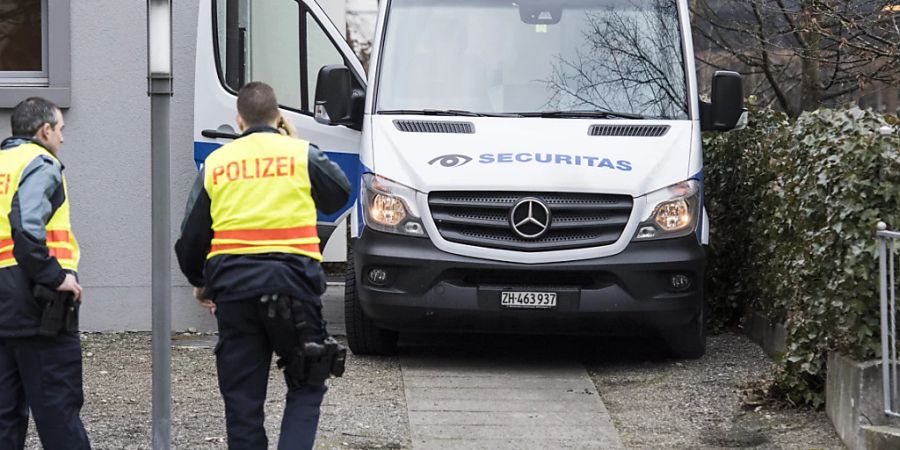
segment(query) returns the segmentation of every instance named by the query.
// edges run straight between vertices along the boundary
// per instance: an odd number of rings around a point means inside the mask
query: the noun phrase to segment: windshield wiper
[[[426,109],[418,110],[410,110],[403,109],[399,110],[379,110],[378,114],[419,115],[442,116],[455,116],[478,117],[520,117],[521,115],[513,113],[483,113],[461,110],[456,110],[452,109],[448,110]]]
[[[602,110],[572,110],[570,111],[546,111],[536,112],[518,113],[524,117],[559,118],[620,118],[640,120],[646,118],[640,114]]]

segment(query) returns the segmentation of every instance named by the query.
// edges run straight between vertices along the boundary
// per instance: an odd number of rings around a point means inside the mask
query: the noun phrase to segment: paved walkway
[[[413,449],[429,450],[436,449],[620,449],[622,445],[606,409],[585,369],[576,363],[562,361],[524,360],[520,357],[513,358],[410,355],[401,357],[402,374],[407,404]]]
[[[606,409],[585,369],[578,362],[540,359],[528,360],[521,357],[471,356],[444,353],[436,355],[414,350],[401,356],[401,366],[412,440],[413,450],[474,449],[510,450],[591,449],[619,449],[623,447]],[[323,297],[323,313],[332,334],[345,335],[343,311],[343,283],[331,283]]]
[[[344,312],[344,282],[329,282],[326,291],[321,298],[323,305],[323,316],[327,323],[327,329],[333,335],[346,335]]]

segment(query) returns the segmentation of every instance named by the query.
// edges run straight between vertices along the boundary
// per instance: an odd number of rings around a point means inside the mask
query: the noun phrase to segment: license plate
[[[540,292],[518,291],[503,291],[501,294],[501,306],[512,308],[554,308],[557,304],[557,292]]]

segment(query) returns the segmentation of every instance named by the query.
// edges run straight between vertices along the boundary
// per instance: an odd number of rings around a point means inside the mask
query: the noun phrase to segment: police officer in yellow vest
[[[267,449],[263,412],[272,351],[279,357],[278,364],[283,370],[288,389],[278,449],[309,449],[313,446],[326,379],[330,374],[341,375],[345,351],[328,335],[322,317],[320,296],[326,288],[316,227],[317,209],[329,214],[338,211],[349,199],[350,185],[344,173],[314,145],[294,137],[293,128],[281,117],[272,87],[260,82],[251,82],[241,89],[237,98],[238,124],[243,134],[234,141],[219,148],[206,158],[188,200],[181,236],[175,247],[180,267],[195,290],[198,301],[216,315],[220,334],[216,352],[219,385],[225,404],[228,445],[230,449]]]
[[[23,101],[14,110],[11,117],[12,137],[0,143],[0,449],[24,449],[30,408],[44,449],[88,449],[90,445],[79,415],[83,403],[81,351],[76,322],[72,321],[66,327],[62,320],[67,311],[73,320],[82,291],[76,277],[79,249],[71,230],[66,184],[58,154],[63,138],[64,121],[60,109],[45,99],[34,97]]]

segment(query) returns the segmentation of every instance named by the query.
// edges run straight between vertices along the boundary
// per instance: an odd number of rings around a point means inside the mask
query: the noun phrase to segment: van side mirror
[[[735,72],[727,71],[718,71],[713,75],[711,98],[710,103],[700,101],[701,131],[725,131],[742,128],[746,125],[746,112],[743,101],[743,88],[741,75]]]
[[[350,69],[343,65],[328,65],[319,69],[316,88],[314,114],[317,122],[329,125],[353,125],[352,103],[353,91],[351,82],[352,76]]]

